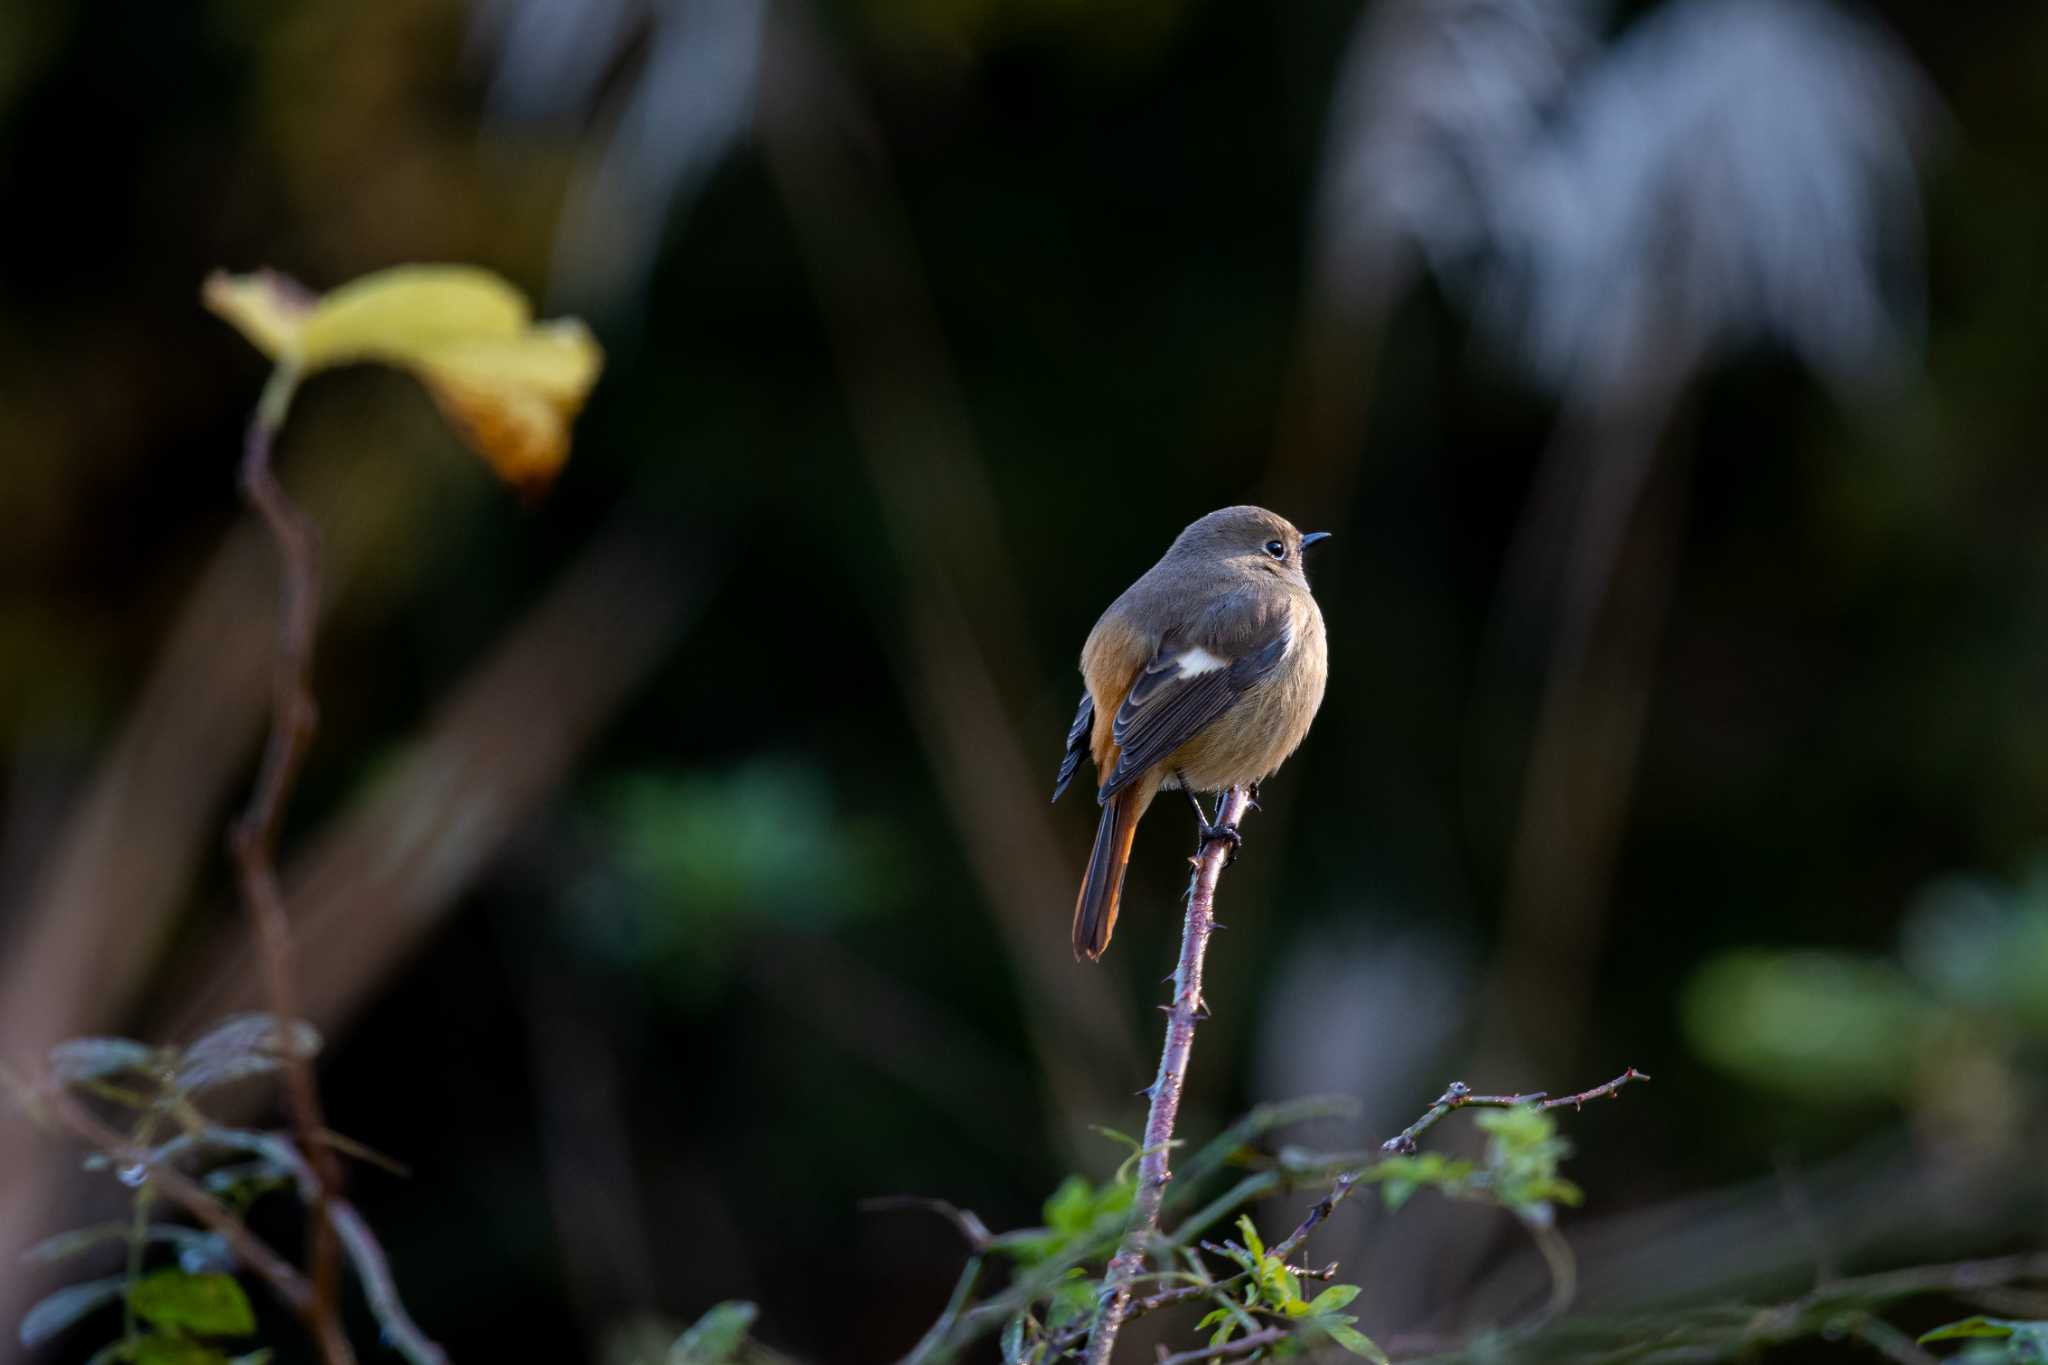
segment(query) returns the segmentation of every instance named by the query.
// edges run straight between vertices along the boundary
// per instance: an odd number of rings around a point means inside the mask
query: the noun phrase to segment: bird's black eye
[[[1286,556],[1286,547],[1283,541],[1276,539],[1267,542],[1263,548],[1266,553],[1275,560],[1284,560]]]

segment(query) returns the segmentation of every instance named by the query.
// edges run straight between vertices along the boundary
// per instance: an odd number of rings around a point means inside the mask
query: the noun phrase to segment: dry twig
[[[286,494],[272,467],[272,450],[296,386],[297,374],[288,366],[275,372],[248,425],[240,474],[244,494],[268,525],[282,558],[283,588],[279,641],[273,677],[270,727],[255,789],[247,807],[233,823],[229,838],[243,899],[259,949],[269,1010],[287,1024],[300,1018],[289,919],[275,864],[275,849],[286,805],[318,722],[309,680],[319,607],[317,532]],[[329,1212],[341,1180],[341,1166],[319,1137],[326,1127],[311,1060],[292,1051],[283,1058],[287,1104],[300,1147],[312,1164],[313,1182],[307,1253],[313,1288],[312,1316],[308,1319],[326,1365],[352,1365],[354,1356],[338,1323],[340,1256]]]
[[[1476,1095],[1462,1082],[1453,1081],[1446,1090],[1416,1122],[1382,1144],[1382,1150],[1390,1154],[1413,1154],[1417,1148],[1416,1139],[1450,1112],[1467,1107],[1510,1108],[1527,1104],[1546,1111],[1571,1105],[1575,1110],[1591,1100],[1613,1097],[1630,1082],[1652,1080],[1649,1075],[1630,1066],[1621,1076],[1585,1091],[1553,1098],[1544,1092],[1508,1095]]]

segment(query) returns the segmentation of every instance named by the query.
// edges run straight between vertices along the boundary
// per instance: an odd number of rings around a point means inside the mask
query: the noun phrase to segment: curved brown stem
[[[232,824],[229,839],[243,899],[259,949],[268,1009],[283,1022],[299,1018],[290,924],[275,864],[275,850],[285,807],[317,725],[317,710],[309,684],[319,598],[317,531],[287,496],[272,467],[272,450],[297,382],[295,371],[281,366],[266,389],[247,428],[240,476],[244,495],[263,518],[279,548],[283,571],[281,622],[273,679],[270,727],[255,789],[246,808]],[[311,1060],[293,1050],[284,1055],[285,1094],[298,1144],[313,1168],[314,1188],[307,1234],[307,1258],[312,1284],[311,1325],[325,1365],[353,1365],[354,1356],[339,1326],[340,1254],[330,1214],[342,1178],[339,1163],[321,1136],[326,1128]]]

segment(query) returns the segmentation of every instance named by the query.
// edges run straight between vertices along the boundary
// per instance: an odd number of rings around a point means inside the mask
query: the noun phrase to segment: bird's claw
[[[1235,823],[1205,823],[1200,826],[1198,836],[1198,848],[1204,850],[1210,843],[1220,840],[1229,841],[1230,850],[1224,867],[1234,865],[1244,841],[1243,836]]]

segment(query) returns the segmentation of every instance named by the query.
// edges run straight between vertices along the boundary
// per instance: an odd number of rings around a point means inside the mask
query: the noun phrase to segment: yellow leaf
[[[597,344],[580,322],[566,320],[537,326],[517,338],[452,343],[424,355],[413,365],[446,416],[506,482],[528,489],[544,487],[558,471],[569,451],[569,425],[595,380],[603,358]]]
[[[572,319],[534,324],[526,298],[501,278],[479,267],[400,266],[373,273],[313,301],[289,281],[268,272],[234,277],[216,274],[207,281],[205,302],[267,354],[303,374],[352,363],[377,362],[405,369],[420,378],[457,432],[507,481],[529,489],[546,485],[567,458],[570,422],[579,411],[602,366],[602,351],[584,324]]]
[[[505,482],[530,490],[546,487],[566,458],[568,435],[566,419],[530,391],[501,386],[436,383],[428,389],[452,426],[476,450]]]
[[[419,362],[452,382],[499,382],[530,389],[559,405],[570,405],[567,410],[571,416],[594,382],[602,362],[602,352],[581,321],[565,319],[540,324],[513,338],[456,341],[431,349]]]
[[[305,322],[302,337],[302,363],[307,372],[328,366],[375,360],[403,365],[447,345],[476,340],[515,338],[530,325],[531,311],[524,297],[500,277],[474,266],[399,266],[368,275],[326,294]]]

